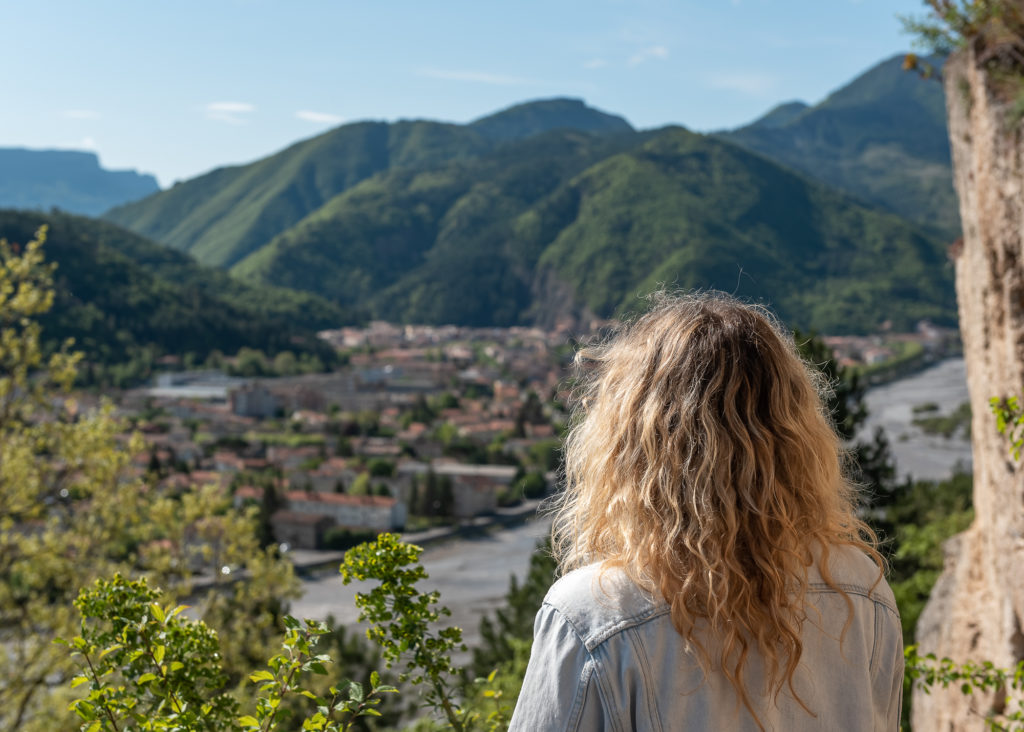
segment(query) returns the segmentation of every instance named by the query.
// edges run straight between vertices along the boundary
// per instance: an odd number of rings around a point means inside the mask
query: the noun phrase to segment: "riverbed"
[[[948,415],[968,399],[965,365],[962,358],[944,360],[912,375],[869,390],[865,399],[869,415],[858,436],[859,439],[869,439],[879,425],[883,428],[889,440],[900,476],[910,475],[918,479],[941,480],[947,478],[959,467],[971,470],[971,448],[969,439],[959,431],[950,438],[927,434],[913,423],[913,407],[931,403],[939,406],[937,414]]]

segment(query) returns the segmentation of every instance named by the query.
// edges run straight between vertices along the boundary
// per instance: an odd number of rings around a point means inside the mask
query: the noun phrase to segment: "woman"
[[[899,724],[903,663],[899,616],[870,529],[857,517],[854,488],[841,474],[842,448],[823,406],[817,373],[802,362],[789,335],[765,311],[721,295],[674,297],[658,295],[652,310],[602,346],[581,351],[576,362],[592,364],[566,446],[566,489],[556,510],[553,533],[562,576],[551,588],[536,619],[533,650],[511,726],[517,732],[617,730],[896,730]]]

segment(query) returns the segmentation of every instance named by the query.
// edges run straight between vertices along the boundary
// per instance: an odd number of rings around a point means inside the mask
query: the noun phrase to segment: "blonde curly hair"
[[[816,563],[825,582],[841,593],[828,570],[829,547],[849,544],[862,550],[883,569],[875,535],[856,513],[856,487],[843,476],[844,451],[822,402],[829,385],[801,359],[790,335],[768,311],[721,294],[679,295],[657,293],[651,309],[601,344],[582,349],[576,356],[581,382],[566,446],[566,489],[555,505],[553,545],[562,572],[595,562],[624,571],[632,581],[668,602],[674,627],[695,651],[706,672],[716,666],[727,676],[743,704],[761,725],[744,680],[744,664],[753,651],[764,659],[768,688],[754,692],[776,698],[784,685],[811,715],[792,684],[800,660],[809,566]],[[713,659],[695,633],[699,622],[720,651]]]

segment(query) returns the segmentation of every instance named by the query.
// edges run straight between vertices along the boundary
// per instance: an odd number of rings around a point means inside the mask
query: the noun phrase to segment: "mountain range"
[[[581,100],[557,98],[520,104],[464,125],[418,120],[346,124],[247,165],[224,167],[107,211],[104,222],[57,213],[0,212],[0,237],[24,242],[42,222],[50,226],[49,254],[58,261],[59,296],[48,326],[53,337],[75,335],[97,360],[115,361],[141,348],[197,355],[249,345],[273,352],[310,343],[313,330],[377,317],[396,321],[477,325],[549,324],[569,316],[619,316],[643,306],[643,295],[658,287],[715,288],[767,303],[794,327],[831,332],[873,332],[884,322],[905,330],[924,317],[945,325],[956,322],[951,272],[944,249],[957,232],[941,86],[900,71],[899,59],[890,58],[816,104],[786,103],[740,129],[701,136],[678,126],[638,131],[621,117],[589,107]]]
[[[951,242],[959,235],[958,207],[953,187],[944,98],[939,74],[925,80],[902,69],[902,55],[883,61],[813,107],[797,101],[777,106],[752,124],[718,135],[855,196],[870,204],[894,212]],[[930,57],[926,63],[941,70],[942,58]]]
[[[252,284],[293,287],[392,321],[489,325],[552,321],[568,312],[612,316],[637,308],[642,294],[660,285],[721,289],[766,302],[794,326],[837,332],[869,332],[885,321],[906,329],[922,317],[949,324],[955,320],[951,276],[943,250],[956,231],[941,87],[900,71],[898,58],[876,66],[817,105],[790,103],[735,131],[702,136],[677,127],[637,132],[623,119],[565,98],[518,105],[463,126],[429,121],[363,122],[341,126],[248,165],[222,168],[107,213],[108,220],[180,250]]]

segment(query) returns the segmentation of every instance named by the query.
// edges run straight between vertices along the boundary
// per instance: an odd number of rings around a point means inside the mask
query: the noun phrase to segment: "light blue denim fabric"
[[[570,573],[553,584],[536,618],[532,653],[509,732],[544,732],[758,730],[755,720],[738,701],[737,693],[721,672],[712,671],[706,678],[695,657],[673,627],[664,601],[655,601],[615,569],[602,574],[597,564]],[[776,702],[763,694],[764,667],[759,657],[751,657],[746,667],[747,688],[762,723],[769,732],[898,730],[902,698],[903,660],[901,625],[891,589],[878,575],[877,567],[862,553],[849,548],[835,548],[829,562],[833,580],[844,589],[852,605],[852,616],[844,597],[827,586],[814,568],[809,569],[808,616],[803,633],[803,653],[793,686],[814,716],[807,713],[784,687]],[[713,655],[715,643],[702,639]]]

